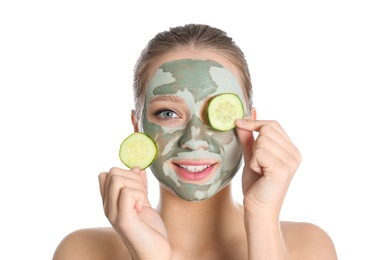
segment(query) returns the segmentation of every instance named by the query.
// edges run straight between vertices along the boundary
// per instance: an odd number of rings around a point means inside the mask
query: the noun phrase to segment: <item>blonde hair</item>
[[[252,85],[248,65],[243,52],[236,44],[231,37],[227,36],[226,32],[208,25],[200,24],[186,24],[188,25],[173,27],[166,31],[161,32],[151,39],[143,50],[134,68],[133,86],[133,90],[135,109],[135,115],[138,122],[140,121],[142,114],[143,102],[144,102],[146,86],[150,69],[157,60],[167,53],[174,52],[187,47],[214,51],[223,56],[233,64],[239,70],[248,100],[249,110],[252,106]]]

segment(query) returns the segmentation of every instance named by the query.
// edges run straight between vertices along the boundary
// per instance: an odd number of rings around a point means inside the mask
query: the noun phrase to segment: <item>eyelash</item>
[[[178,113],[177,113],[174,111],[170,109],[161,109],[157,111],[154,114],[154,116],[160,118],[158,119],[167,120],[172,120],[176,118],[177,117],[179,117]],[[165,112],[169,112],[174,114],[177,116],[171,117],[163,117],[162,114],[163,113]]]

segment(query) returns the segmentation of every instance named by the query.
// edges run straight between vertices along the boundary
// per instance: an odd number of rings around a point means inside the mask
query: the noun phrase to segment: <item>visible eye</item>
[[[159,118],[170,120],[169,119],[177,118],[180,117],[176,114],[177,113],[171,110],[163,109],[165,110],[160,110],[156,112],[155,113],[154,115]]]

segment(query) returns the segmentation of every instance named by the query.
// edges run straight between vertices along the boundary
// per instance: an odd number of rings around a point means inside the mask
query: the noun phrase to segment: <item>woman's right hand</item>
[[[127,247],[133,259],[171,259],[171,248],[168,242],[166,229],[160,215],[151,206],[147,196],[147,179],[145,170],[141,170],[137,168],[126,170],[118,168],[113,168],[108,172],[104,172],[99,175],[100,190],[103,202],[104,210],[106,216]]]

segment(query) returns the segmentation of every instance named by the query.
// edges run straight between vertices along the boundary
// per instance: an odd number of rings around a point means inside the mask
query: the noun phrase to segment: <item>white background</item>
[[[252,74],[255,95],[254,99],[259,118],[278,120],[301,151],[303,160],[286,198],[281,219],[312,222],[326,230],[333,239],[340,259],[390,259],[388,246],[389,222],[389,167],[390,125],[389,121],[390,53],[390,11],[388,1],[349,1],[345,0],[315,1],[262,1],[254,5],[255,1],[90,1],[83,0],[53,1],[33,1],[2,1],[0,5],[0,141],[1,259],[51,259],[55,248],[64,236],[79,228],[109,225],[102,211],[97,177],[100,172],[109,170],[113,166],[122,166],[117,155],[120,142],[132,131],[130,112],[132,107],[132,69],[139,54],[149,39],[157,33],[170,27],[192,22],[209,24],[227,31],[236,41],[246,54]],[[157,185],[150,173],[151,198],[154,204],[157,200]],[[238,202],[242,199],[238,177],[234,181]]]

